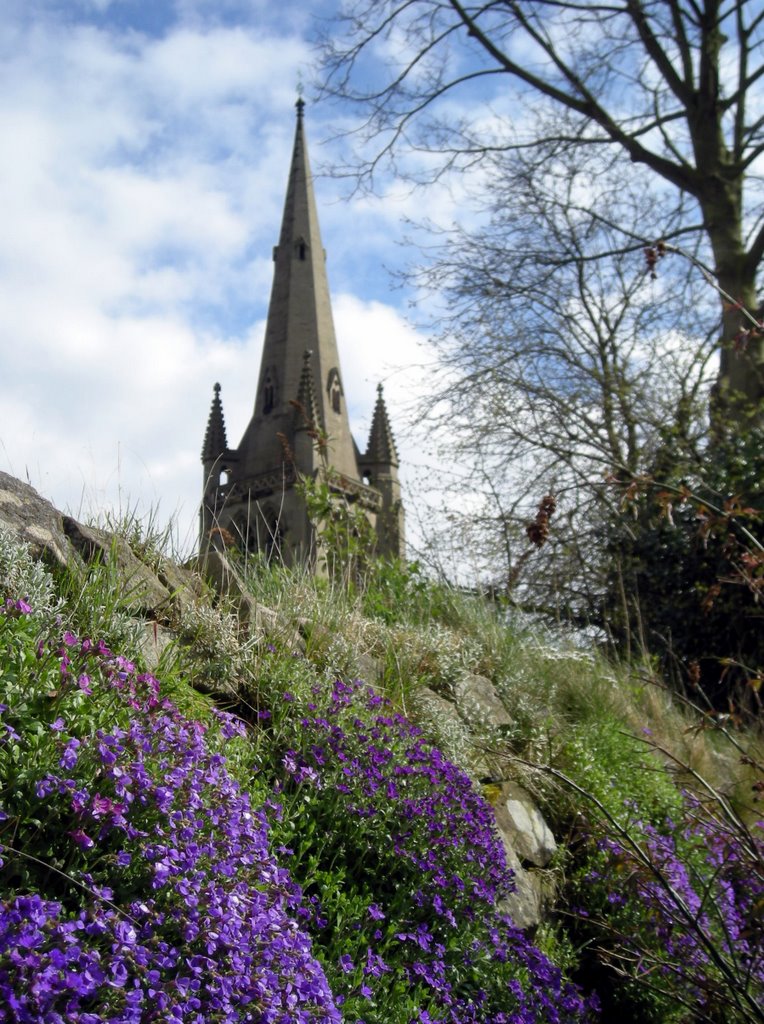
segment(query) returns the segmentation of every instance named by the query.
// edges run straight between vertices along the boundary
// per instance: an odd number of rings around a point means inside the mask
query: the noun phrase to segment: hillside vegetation
[[[177,606],[172,641],[148,671],[144,625],[134,621],[123,583],[108,564],[51,574],[8,535],[0,535],[0,1020],[44,1022],[346,1022],[350,1024],[514,1024],[600,1020],[672,1022],[764,1020],[764,870],[756,801],[764,787],[760,739],[676,702],[648,667],[613,666],[585,644],[423,579],[413,566],[371,564],[362,583],[342,585],[253,561],[239,568],[259,608],[269,609],[259,627],[243,624],[234,606],[210,592]],[[553,867],[555,907],[532,935],[517,929],[501,907],[513,884],[490,804],[505,778],[517,779],[534,794],[560,844]],[[447,697],[465,672],[487,676],[500,694],[511,724],[470,721],[471,739],[491,773],[480,776],[459,735],[432,716],[418,720],[422,688]],[[152,542],[127,529],[134,551],[151,564],[164,558]]]

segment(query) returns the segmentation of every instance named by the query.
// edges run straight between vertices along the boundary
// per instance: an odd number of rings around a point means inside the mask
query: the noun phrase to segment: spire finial
[[[298,98],[295,104],[297,112],[297,116],[298,122],[302,120],[305,103],[302,97],[301,86],[298,89]]]
[[[202,456],[203,462],[219,459],[227,449],[227,440],[222,405],[220,398],[221,387],[220,383],[214,383],[214,396],[212,401],[203,445]]]
[[[388,415],[383,396],[383,385],[380,381],[377,385],[377,398],[373,414],[367,450],[364,457],[367,462],[397,466],[398,462],[397,452],[389,421]]]

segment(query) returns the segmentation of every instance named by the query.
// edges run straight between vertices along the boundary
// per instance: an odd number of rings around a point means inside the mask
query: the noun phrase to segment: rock
[[[511,917],[513,922],[518,928],[527,929],[535,928],[542,922],[548,902],[544,897],[544,889],[535,873],[528,872],[521,864],[514,850],[505,842],[507,862],[514,875],[515,891],[498,903],[498,909]]]
[[[215,589],[219,593],[230,598],[235,606],[240,622],[247,625],[250,632],[257,632],[278,642],[297,653],[305,653],[306,644],[298,629],[277,612],[261,604],[247,589],[243,577],[224,551],[210,546],[198,560],[199,570]]]
[[[357,656],[358,675],[363,681],[372,685],[382,681],[384,674],[384,666],[381,660],[370,654],[361,652]]]
[[[158,578],[161,583],[169,592],[172,600],[181,615],[190,605],[194,604],[203,598],[205,590],[204,584],[198,573],[185,569],[166,559],[162,558],[157,571]]]
[[[152,673],[156,672],[163,654],[175,639],[175,635],[156,621],[143,622],[143,628],[139,636],[139,647],[148,671]]]
[[[33,557],[41,559],[49,564],[65,567],[75,564],[79,561],[65,535],[62,516],[51,503],[44,499],[30,486],[0,471],[0,526],[27,544]]]
[[[455,702],[460,715],[473,730],[492,729],[499,726],[512,724],[512,721],[493,684],[485,677],[473,674],[465,674],[454,686]]]
[[[227,595],[237,600],[245,595],[250,596],[247,591],[243,579],[231,560],[224,551],[210,547],[199,557],[197,565],[199,573],[203,578],[207,579],[217,592],[222,595]]]
[[[276,611],[258,602],[256,598],[250,594],[245,592],[240,595],[237,602],[240,621],[247,624],[250,633],[258,633],[262,636],[284,646],[293,653],[304,654],[306,647],[304,639],[293,625]]]
[[[502,783],[500,796],[493,803],[498,827],[506,846],[513,849],[521,860],[543,868],[548,865],[557,848],[554,837],[532,797],[520,786],[512,782]]]
[[[435,735],[438,744],[449,759],[462,767],[475,779],[488,774],[488,768],[482,755],[474,746],[473,737],[454,704],[437,694],[427,687],[420,687],[414,695],[414,718],[425,726]]]
[[[91,563],[99,560],[115,569],[120,579],[120,589],[124,605],[132,611],[148,616],[161,617],[169,612],[171,601],[170,593],[160,582],[154,573],[135,556],[127,542],[123,538],[95,527],[86,527],[70,517],[64,515],[63,522],[65,533],[86,563]]]

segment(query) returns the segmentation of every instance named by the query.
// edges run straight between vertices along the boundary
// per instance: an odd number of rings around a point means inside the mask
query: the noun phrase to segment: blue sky
[[[313,16],[332,13],[335,3],[203,0],[6,0],[0,27],[0,120],[5,158],[0,167],[0,468],[30,482],[59,507],[83,516],[108,508],[144,512],[159,505],[161,519],[177,513],[181,544],[193,544],[201,475],[199,456],[214,381],[221,382],[230,443],[237,444],[251,413],[272,270],[271,249],[277,239],[293,134],[297,83],[304,80],[310,101]],[[401,218],[414,212],[449,218],[446,191],[412,197],[390,180],[383,199],[343,196],[344,184],[323,176],[316,188],[341,356],[356,437],[364,443],[378,380],[383,379],[404,461],[415,464],[423,442],[404,423],[404,407],[423,386],[423,338],[406,323],[407,293],[392,289],[385,268],[405,262]],[[306,120],[313,169],[333,157],[331,134],[339,112],[308,105]]]

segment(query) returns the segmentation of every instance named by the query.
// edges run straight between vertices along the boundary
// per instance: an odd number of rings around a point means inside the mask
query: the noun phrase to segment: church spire
[[[305,136],[305,102],[297,99],[293,148],[278,244],[273,250],[274,270],[254,411],[237,449],[228,449],[218,384],[215,391],[203,448],[205,468],[201,536],[204,544],[213,525],[222,525],[248,550],[270,553],[276,545],[283,560],[313,562],[322,542],[297,482],[331,469],[332,492],[363,509],[376,532],[380,553],[398,555],[403,551],[403,517],[397,473],[398,459],[381,390],[378,395],[366,456],[360,456],[351,435],[348,410],[332,316],[327,273]]]
[[[278,245],[274,248],[274,274],[253,417],[240,446],[242,473],[248,477],[264,472],[279,464],[282,450],[278,433],[293,442],[294,420],[292,402],[297,399],[304,371],[303,354],[307,348],[313,352],[310,366],[315,394],[317,418],[329,439],[328,461],[339,473],[351,478],[357,475],[355,449],[351,435],[331,308],[325,256],[321,238],[305,134],[304,100],[297,100],[294,143]]]
[[[227,449],[226,431],[220,394],[221,386],[217,382],[214,386],[214,395],[211,406],[202,449],[202,459],[203,463],[212,462],[221,457]]]
[[[377,396],[367,448],[364,458],[364,463],[398,466],[398,456],[383,395],[383,387],[381,383],[377,387]]]

